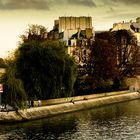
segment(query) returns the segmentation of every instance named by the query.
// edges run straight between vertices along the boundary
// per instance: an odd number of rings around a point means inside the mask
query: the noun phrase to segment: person
[[[35,100],[31,99],[31,107],[34,107],[34,101]]]
[[[28,102],[28,106],[30,109],[31,105],[31,100],[29,98]]]
[[[41,100],[38,100],[38,106],[39,108],[41,104]]]
[[[4,110],[4,106],[2,105],[0,105],[0,111],[3,111]]]

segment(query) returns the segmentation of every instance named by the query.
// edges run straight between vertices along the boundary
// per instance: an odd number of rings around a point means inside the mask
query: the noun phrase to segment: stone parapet
[[[18,122],[27,121],[44,118],[53,116],[61,114],[68,113],[72,112],[77,111],[99,107],[106,105],[122,102],[127,101],[138,99],[140,98],[140,93],[138,92],[131,92],[119,94],[119,91],[118,94],[113,93],[115,94],[113,95],[107,96],[83,100],[84,99],[77,101],[70,102],[59,104],[51,105],[47,106],[30,108],[31,109],[19,110],[18,112],[14,111],[8,112],[0,112],[0,123],[11,122]]]

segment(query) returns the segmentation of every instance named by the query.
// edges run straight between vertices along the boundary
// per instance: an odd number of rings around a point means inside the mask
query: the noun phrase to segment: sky
[[[0,57],[4,58],[8,56],[14,52],[15,48],[19,47],[18,46],[18,43],[20,39],[20,35],[24,34],[24,33],[28,27],[29,24],[37,24],[45,26],[48,30],[48,31],[52,29],[54,24],[54,20],[59,18],[61,16],[91,16],[93,20],[92,22],[94,30],[98,31],[101,30],[108,30],[112,27],[113,23],[121,22],[124,21],[129,22],[130,20],[135,21],[137,17],[140,17],[140,9],[139,11],[140,4],[140,0],[0,0]]]

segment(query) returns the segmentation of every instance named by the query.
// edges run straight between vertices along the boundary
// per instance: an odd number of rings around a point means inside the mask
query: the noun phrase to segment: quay
[[[35,107],[22,110],[5,112],[0,112],[0,123],[5,123],[5,122],[9,123],[16,122],[20,122],[33,120],[50,117],[55,116],[61,114],[73,112],[88,109],[93,109],[99,107],[105,106],[106,105],[118,103],[128,101],[135,100],[140,98],[140,92],[120,91],[118,92],[112,92],[108,93],[96,94],[81,96],[67,98],[55,99],[47,100],[42,103],[44,105],[40,107]]]

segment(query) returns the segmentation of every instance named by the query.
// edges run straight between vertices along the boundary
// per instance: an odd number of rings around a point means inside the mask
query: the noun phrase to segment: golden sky
[[[60,16],[91,16],[93,19],[93,26],[95,30],[109,30],[115,22],[128,21],[128,22],[131,20],[135,21],[136,17],[140,17],[140,0],[0,0],[0,57],[5,57],[16,48],[17,48],[18,43],[19,39],[19,36],[24,33],[28,26],[28,24],[37,24],[44,25],[49,30],[53,28],[53,24],[55,19],[56,19]]]

